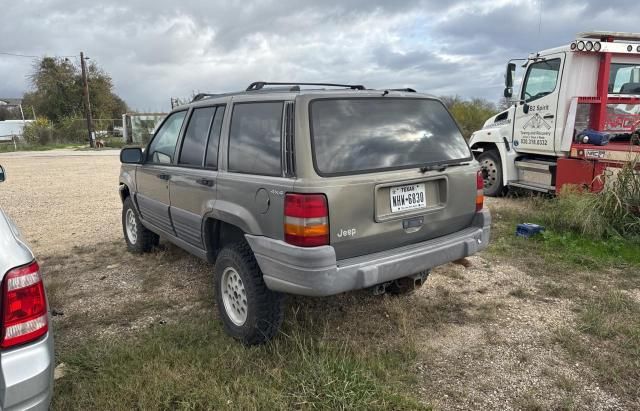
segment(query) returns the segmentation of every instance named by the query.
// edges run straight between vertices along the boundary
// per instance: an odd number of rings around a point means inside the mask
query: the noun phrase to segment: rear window
[[[351,174],[416,167],[433,164],[439,164],[471,159],[471,153],[456,124],[441,102],[428,99],[401,99],[384,97],[361,99],[322,99],[311,101],[310,106],[311,130],[316,171],[321,175]]]

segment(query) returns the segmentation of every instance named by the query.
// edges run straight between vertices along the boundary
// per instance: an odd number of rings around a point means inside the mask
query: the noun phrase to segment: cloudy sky
[[[168,109],[170,97],[187,97],[194,91],[220,92],[240,89],[257,80],[353,82],[371,87],[411,87],[438,95],[451,94],[497,100],[501,93],[505,63],[509,58],[524,57],[530,52],[567,43],[580,31],[591,30],[639,31],[640,2],[636,0],[580,1],[531,0],[527,1],[493,0],[488,1],[390,0],[283,0],[277,1],[255,0],[234,1],[202,0],[112,0],[108,2],[77,0],[3,0],[0,13],[0,52],[37,56],[76,55],[82,50],[112,75],[117,93],[134,109],[155,111]],[[26,79],[34,60],[0,54],[0,97],[18,97],[30,87]]]

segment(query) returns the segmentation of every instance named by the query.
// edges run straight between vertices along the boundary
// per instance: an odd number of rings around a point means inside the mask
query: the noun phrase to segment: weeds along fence
[[[63,119],[60,123],[54,124],[47,119],[39,118],[25,126],[21,143],[29,145],[35,145],[42,146],[58,144],[84,144],[89,142],[89,137],[86,119],[80,118],[73,118]],[[122,137],[122,119],[93,119],[93,126],[96,139],[114,140]]]

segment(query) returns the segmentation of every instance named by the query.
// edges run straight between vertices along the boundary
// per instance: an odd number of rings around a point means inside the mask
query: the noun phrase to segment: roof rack
[[[416,93],[416,90],[412,88],[396,88],[394,89],[389,89],[389,91],[407,92]]]
[[[268,82],[260,81],[258,82],[253,82],[247,87],[246,91],[255,91],[263,89],[266,85],[287,85],[294,86],[291,91],[299,91],[299,88],[299,86],[317,86],[340,87],[349,88],[353,90],[365,90],[365,87],[362,85],[334,84],[336,83],[315,83],[293,82]],[[296,85],[298,89],[294,90]]]
[[[201,93],[197,93],[193,98],[191,102],[193,102],[201,100],[205,98],[214,97],[218,96],[220,94]]]

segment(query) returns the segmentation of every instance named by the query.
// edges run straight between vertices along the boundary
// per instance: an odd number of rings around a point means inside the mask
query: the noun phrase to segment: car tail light
[[[284,223],[285,241],[290,244],[303,247],[311,247],[325,245],[329,245],[328,205],[326,197],[322,194],[299,194],[287,193],[285,199],[285,219]]]
[[[482,210],[483,206],[484,198],[483,192],[484,186],[484,180],[482,170],[478,170],[477,173],[477,178],[476,183],[477,181],[476,187],[477,185],[476,200],[476,212]]]
[[[0,343],[0,347],[7,348],[32,341],[44,335],[48,330],[47,305],[44,287],[37,262],[35,261],[27,265],[13,269],[6,274],[3,283],[2,306],[2,339]]]

